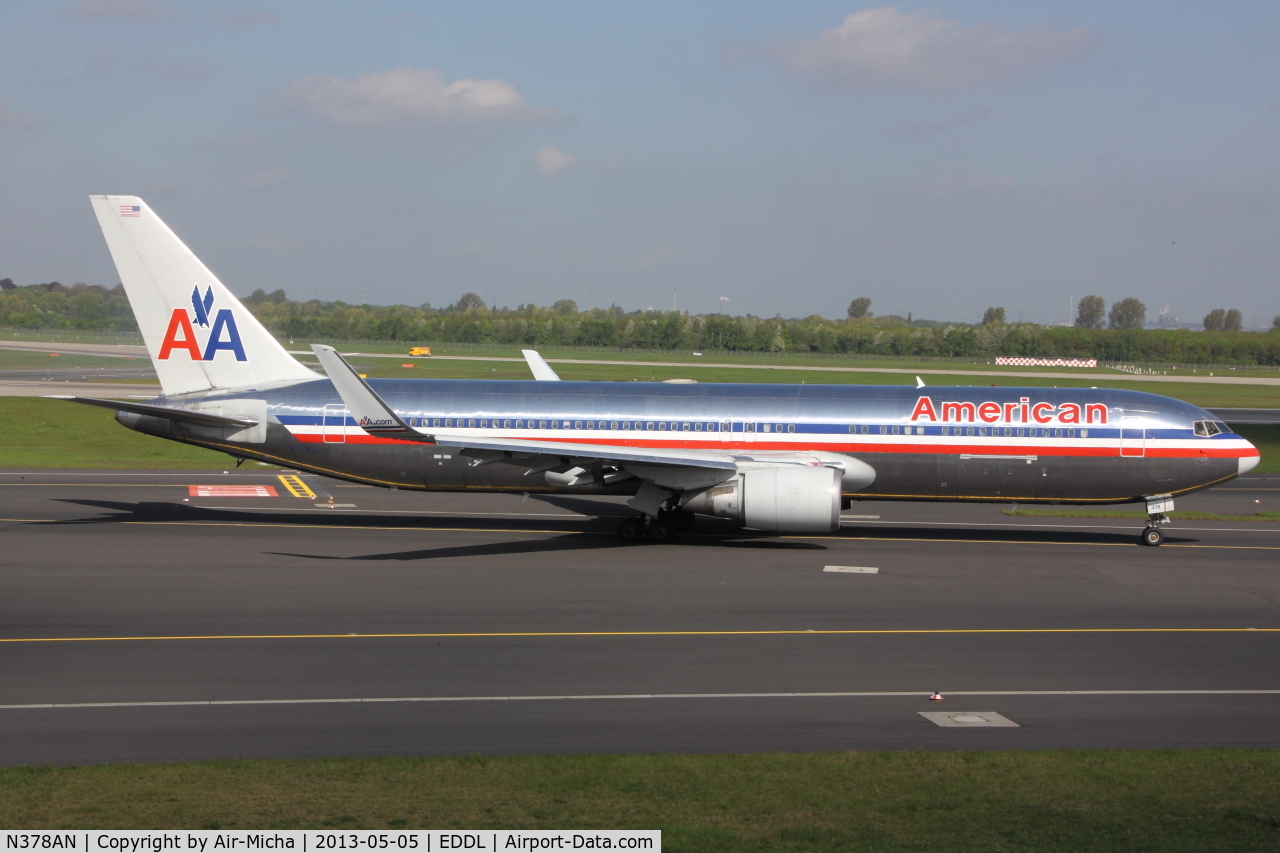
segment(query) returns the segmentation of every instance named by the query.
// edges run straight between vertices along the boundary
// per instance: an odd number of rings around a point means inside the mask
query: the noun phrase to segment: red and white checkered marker
[[[189,490],[189,496],[196,497],[274,497],[278,496],[276,489],[272,486],[266,485],[190,485]]]
[[[939,692],[935,691],[929,698],[930,701],[943,701],[944,699],[943,695]]]
[[[1053,366],[1076,367],[1097,367],[1097,359],[1086,359],[1074,358],[1070,359],[1058,358],[1012,357],[998,357],[994,360],[997,365],[1016,366]]]

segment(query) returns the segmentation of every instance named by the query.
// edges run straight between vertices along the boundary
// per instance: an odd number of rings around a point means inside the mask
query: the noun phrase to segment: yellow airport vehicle
[[[430,347],[424,347],[418,346],[410,349],[408,354],[412,356],[431,356],[431,351]]]

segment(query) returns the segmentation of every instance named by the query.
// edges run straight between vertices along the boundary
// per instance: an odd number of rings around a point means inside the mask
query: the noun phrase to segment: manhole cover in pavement
[[[981,712],[917,712],[923,717],[941,727],[1020,727],[1018,724],[998,713],[985,711]]]

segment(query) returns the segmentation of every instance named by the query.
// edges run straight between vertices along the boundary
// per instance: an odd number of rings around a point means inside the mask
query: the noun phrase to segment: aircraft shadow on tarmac
[[[312,513],[285,514],[266,511],[212,509],[172,502],[121,502],[81,499],[57,499],[61,502],[110,511],[98,516],[40,523],[55,525],[130,523],[189,523],[216,522],[304,529],[319,527],[458,531],[461,524],[474,531],[527,533],[528,520],[485,517],[374,516],[343,513],[339,510],[322,510]],[[1041,544],[1137,544],[1137,531],[1066,530],[1021,527],[1015,524],[1006,527],[958,528],[858,525],[830,534],[816,535],[811,539],[935,542],[958,541]],[[331,556],[293,554],[321,559],[427,559],[476,553],[504,554],[541,551],[623,547],[614,537],[612,517],[599,517],[564,520],[539,519],[540,532],[567,534],[550,540],[543,539],[442,549],[409,551],[359,557],[337,558]],[[827,546],[815,542],[781,541],[773,534],[744,531],[720,520],[702,519],[695,530],[678,535],[672,544],[692,547],[703,546],[792,550],[825,550]],[[1169,535],[1165,541],[1171,544],[1200,542],[1196,537]]]

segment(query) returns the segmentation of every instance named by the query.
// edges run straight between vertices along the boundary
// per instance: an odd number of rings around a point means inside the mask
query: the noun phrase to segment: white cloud
[[[994,198],[1001,197],[1020,186],[1015,180],[1009,177],[990,179],[977,176],[963,177],[953,174],[945,174],[917,188],[917,194],[927,198],[942,198],[971,197]]]
[[[982,120],[990,116],[991,109],[978,109],[951,114],[936,122],[915,122],[899,121],[885,130],[889,133],[903,136],[922,137],[933,136],[950,127],[960,124]]]
[[[546,122],[558,117],[557,111],[532,108],[513,84],[501,79],[482,80],[465,78],[449,82],[434,69],[403,68],[365,74],[351,81],[333,75],[317,75],[294,81],[275,94],[274,102],[279,108],[299,113],[319,122],[338,126],[371,128],[473,126],[528,122]]]
[[[581,162],[578,156],[561,150],[554,145],[548,144],[537,151],[532,157],[535,172],[540,175],[549,176],[560,174],[576,168]]]
[[[242,189],[252,191],[262,191],[276,188],[288,181],[291,176],[291,171],[287,168],[282,167],[273,169],[267,169],[246,178],[239,182],[238,186]]]
[[[209,18],[210,23],[222,25],[251,27],[252,26],[278,25],[281,19],[279,14],[274,12],[260,12],[247,7],[238,12],[231,12],[220,10],[216,10],[210,13]]]
[[[0,127],[7,127],[25,129],[35,128],[40,124],[39,120],[31,115],[12,108],[7,102],[0,101]]]
[[[624,172],[633,170],[635,167],[635,157],[629,152],[623,151],[616,155],[605,158],[601,161],[598,167],[599,171],[609,174],[618,174]]]
[[[164,78],[177,79],[192,79],[210,75],[216,70],[216,66],[211,63],[177,63],[153,61],[147,61],[143,66],[148,73]]]
[[[414,11],[410,10],[394,15],[377,28],[378,32],[386,32],[394,30],[401,26],[410,25],[420,25],[423,23],[421,17]]]
[[[175,9],[156,0],[80,0],[71,7],[70,12],[73,17],[88,19],[160,20],[166,20],[175,17]]]
[[[1085,28],[1062,30],[1043,25],[1019,32],[999,29],[994,23],[984,22],[968,27],[926,11],[903,14],[894,5],[863,10],[847,16],[839,26],[824,31],[814,38],[790,37],[777,39],[764,53],[794,75],[809,78],[829,87],[852,90],[893,89],[954,90],[1047,67],[1088,52],[1096,41],[1094,32]]]

